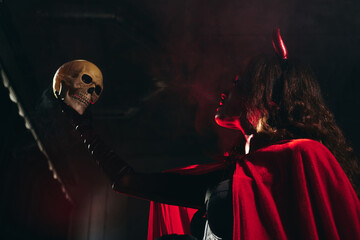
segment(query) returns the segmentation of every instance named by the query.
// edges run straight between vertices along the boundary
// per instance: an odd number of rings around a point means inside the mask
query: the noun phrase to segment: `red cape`
[[[360,239],[360,202],[347,177],[337,161],[327,148],[318,142],[306,139],[285,141],[254,151],[236,162],[236,169],[233,176],[233,214],[234,218],[233,235],[234,240],[247,239]],[[190,234],[190,221],[196,209],[187,208],[152,202],[150,208],[148,240],[152,240],[166,234]],[[224,167],[223,162],[204,165],[196,165],[174,171],[185,174],[200,174]]]

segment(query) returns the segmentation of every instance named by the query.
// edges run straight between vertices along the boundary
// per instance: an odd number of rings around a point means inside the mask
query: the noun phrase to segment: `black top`
[[[204,231],[206,222],[207,220],[212,233],[224,240],[232,239],[233,220],[232,187],[232,179],[227,179],[220,182],[209,188],[206,194],[204,206],[195,214],[192,220],[191,225],[191,233],[199,239],[203,239]]]

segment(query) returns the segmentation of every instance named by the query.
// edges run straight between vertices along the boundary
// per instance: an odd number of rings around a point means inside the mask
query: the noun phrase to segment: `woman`
[[[261,56],[252,60],[241,78],[237,79],[229,92],[222,94],[220,104],[215,117],[216,123],[223,127],[239,130],[246,141],[234,147],[230,155],[217,163],[184,168],[161,173],[149,174],[137,173],[89,131],[77,126],[90,151],[113,183],[113,188],[119,192],[154,201],[183,207],[175,207],[152,203],[149,226],[149,240],[164,235],[162,239],[185,239],[185,236],[177,236],[172,234],[193,234],[188,239],[271,239],[360,239],[360,203],[355,191],[360,194],[355,182],[359,174],[359,169],[352,148],[348,146],[330,111],[326,107],[320,93],[320,89],[313,73],[308,66],[287,58],[287,53],[278,30],[275,30],[273,43],[277,56]],[[199,209],[195,215],[193,210],[184,207]],[[191,227],[188,220],[192,218]]]

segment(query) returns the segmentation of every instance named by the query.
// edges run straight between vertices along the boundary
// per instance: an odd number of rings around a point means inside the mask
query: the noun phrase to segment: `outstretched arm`
[[[124,161],[107,145],[97,136],[90,130],[83,129],[79,124],[75,127],[95,160],[112,182],[113,189],[118,192],[132,196],[164,203],[189,207],[198,208],[204,203],[205,192],[208,185],[217,178],[218,173],[216,172],[199,175],[183,175],[175,173],[140,173],[136,172]]]

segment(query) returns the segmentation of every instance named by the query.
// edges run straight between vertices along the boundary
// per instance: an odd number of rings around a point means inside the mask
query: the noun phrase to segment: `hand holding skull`
[[[56,72],[53,79],[53,91],[56,98],[60,98],[65,103],[81,115],[83,114],[89,105],[97,102],[102,92],[103,88],[103,79],[102,74],[99,68],[94,64],[88,61],[84,60],[73,60],[62,65]]]

